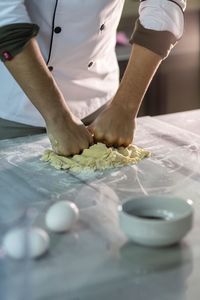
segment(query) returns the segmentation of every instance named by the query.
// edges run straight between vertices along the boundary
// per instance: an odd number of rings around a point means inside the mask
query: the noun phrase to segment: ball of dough
[[[48,250],[49,246],[49,237],[47,233],[43,230],[39,228],[34,228],[28,229],[24,227],[20,227],[18,228],[12,229],[6,233],[6,234],[3,240],[3,248],[6,254],[11,257],[17,259],[22,259],[26,257],[32,258],[36,258],[42,255]]]
[[[79,210],[77,206],[72,202],[66,201],[59,201],[51,206],[47,211],[45,221],[46,221],[46,225],[51,231],[58,232],[62,232],[67,231],[75,224],[78,219],[79,215]]]

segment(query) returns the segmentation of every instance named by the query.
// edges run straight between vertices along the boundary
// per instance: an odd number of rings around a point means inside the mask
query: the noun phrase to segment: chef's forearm
[[[113,101],[135,117],[136,116],[143,98],[150,83],[156,71],[162,60],[168,56],[171,50],[182,36],[184,27],[184,11],[186,7],[186,0],[162,1],[164,0],[152,1],[154,0],[143,1],[141,0],[139,8],[139,18],[136,23],[130,42],[133,46],[132,53],[126,70],[116,96]]]
[[[136,117],[140,106],[144,96],[153,77],[162,60],[162,58],[157,54],[147,49],[135,44],[133,46],[131,55],[125,72],[121,82],[117,93],[113,101],[113,105],[114,104],[120,105],[122,108],[131,113],[133,117]]]
[[[59,115],[68,111],[68,109],[62,94],[59,89],[42,56],[38,45],[36,39],[32,38],[22,52],[17,55],[11,60],[4,62],[6,66],[33,104],[40,112],[46,121],[56,118],[58,114]]]

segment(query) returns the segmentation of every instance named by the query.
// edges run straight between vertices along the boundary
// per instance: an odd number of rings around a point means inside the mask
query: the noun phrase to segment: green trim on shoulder
[[[27,23],[13,23],[15,24],[11,24],[0,27],[0,59],[4,62],[8,60],[10,60],[23,50],[25,46],[30,39],[38,34],[39,30],[39,26],[35,24]]]
[[[134,30],[129,41],[131,45],[132,44],[137,44],[146,48],[161,56],[163,60],[164,59],[168,56],[172,48],[174,47],[178,40],[177,39],[171,32],[167,31],[158,31],[144,28],[140,22],[139,19],[137,19]]]

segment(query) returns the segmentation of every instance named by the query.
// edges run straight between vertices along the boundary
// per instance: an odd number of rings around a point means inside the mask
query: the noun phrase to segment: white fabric
[[[48,65],[54,68],[52,73],[60,88],[70,108],[79,118],[83,118],[93,112],[113,97],[118,87],[119,73],[115,51],[116,31],[124,4],[124,0],[79,0],[63,1],[59,0],[58,3],[55,20],[55,26],[61,27],[62,31],[54,36],[50,61]],[[30,22],[37,23],[40,27],[40,31],[37,39],[44,58],[47,62],[48,57],[52,27],[52,19],[56,0],[0,0],[0,26],[13,23]],[[6,69],[3,63],[0,63],[0,117],[8,120],[36,126],[45,126],[44,121],[40,114],[27,98],[21,89]],[[162,30],[167,27],[178,35],[182,32],[183,22],[179,6],[172,4],[161,5],[166,0],[147,0],[140,4],[140,15],[142,26],[153,26],[153,29]],[[105,24],[105,28],[102,32],[100,28],[102,24]],[[88,65],[92,60],[93,64],[89,69]]]
[[[174,34],[177,39],[181,38],[184,28],[184,18],[182,10],[184,11],[186,7],[186,0],[175,0],[176,4],[170,1],[166,0],[148,0],[141,2],[139,9],[140,18],[139,18],[141,23],[146,29],[150,29],[160,31],[168,31]]]

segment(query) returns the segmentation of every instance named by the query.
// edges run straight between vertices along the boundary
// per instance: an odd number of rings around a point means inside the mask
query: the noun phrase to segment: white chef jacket
[[[40,30],[37,39],[43,56],[52,73],[72,112],[81,119],[92,113],[113,97],[118,87],[119,81],[119,74],[118,65],[115,52],[116,36],[116,31],[120,18],[125,0],[24,0],[0,0],[0,26],[16,23],[34,23],[40,26]],[[0,63],[0,118],[35,126],[45,126],[43,118],[27,97],[6,68],[3,63]],[[141,2],[139,11],[141,23],[147,28],[158,30],[167,30],[171,32],[178,38],[182,35],[183,29],[183,15],[181,9],[173,1],[161,0],[147,0]],[[183,9],[185,8],[186,0],[175,0]]]

